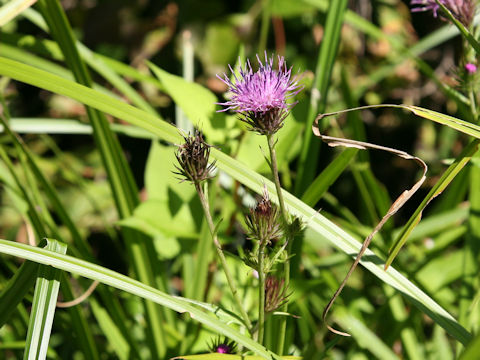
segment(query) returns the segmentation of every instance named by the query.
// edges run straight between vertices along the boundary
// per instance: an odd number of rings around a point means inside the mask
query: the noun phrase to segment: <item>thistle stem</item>
[[[241,314],[248,331],[251,333],[252,331],[252,325],[248,315],[244,308],[242,304],[235,284],[226,262],[226,259],[216,234],[215,227],[210,211],[208,202],[206,198],[200,183],[195,181],[195,187],[201,202],[204,212],[217,253],[221,261],[224,272],[235,302]]]
[[[288,214],[285,206],[279,178],[277,160],[275,148],[275,141],[272,135],[267,135],[268,144],[269,148],[270,156],[270,165],[278,198],[279,205],[283,219],[286,226],[289,223]]]
[[[264,256],[265,250],[266,240],[261,240],[259,249],[258,258],[258,264],[259,286],[259,300],[258,331],[258,336],[257,340],[259,344],[263,345],[264,330],[265,314],[265,287]]]
[[[275,141],[272,135],[267,135],[267,137],[270,155],[270,165],[277,193],[279,205],[282,215],[285,227],[289,227],[289,218],[285,206],[279,178],[277,160],[275,148]],[[287,317],[281,317],[281,321],[279,330],[277,348],[277,354],[282,355],[285,341],[287,321]],[[284,274],[285,288],[288,288],[290,280],[290,262],[288,257],[284,264]],[[290,240],[288,230],[286,240],[288,242],[287,249],[287,254],[290,254],[292,242]],[[283,313],[288,311],[288,302],[282,308]]]

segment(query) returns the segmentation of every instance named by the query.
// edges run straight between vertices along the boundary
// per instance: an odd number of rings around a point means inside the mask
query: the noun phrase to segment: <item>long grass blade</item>
[[[49,266],[43,265],[38,268],[38,275],[34,294],[30,319],[25,347],[24,359],[45,359],[48,347],[53,320],[56,308],[57,297],[59,292],[61,271]],[[66,245],[62,244],[55,240],[47,240],[46,250],[52,252],[64,255],[67,249]]]
[[[0,253],[2,253],[27,259],[58,269],[66,271],[88,278],[130,293],[164,306],[181,313],[189,313],[191,317],[213,330],[224,335],[255,352],[266,359],[280,359],[280,358],[237,330],[227,325],[221,321],[189,304],[189,302],[179,297],[171,296],[156,289],[131,278],[108,269],[70,256],[56,253],[45,249],[39,249],[26,245],[4,240],[0,240]]]
[[[20,14],[27,8],[33,5],[37,0],[12,0],[7,3],[0,8],[0,27],[3,26]]]
[[[33,286],[35,282],[38,269],[38,264],[26,260],[22,265],[8,282],[2,290],[0,294],[0,328],[5,324],[14,312],[16,307],[23,299],[26,294]]]
[[[295,186],[295,194],[299,195],[303,194],[308,185],[312,182],[315,176],[317,160],[319,155],[319,146],[318,142],[312,140],[312,133],[309,131],[318,112],[324,112],[326,107],[331,74],[336,57],[339,44],[340,33],[348,0],[337,0],[330,3],[328,10],[324,34],[315,71],[315,80],[312,89],[311,100],[307,118],[305,125],[306,129],[298,167],[298,174]],[[306,164],[308,160],[308,167]]]
[[[91,123],[94,129],[94,136],[102,157],[103,162],[108,174],[112,191],[120,218],[125,218],[132,215],[134,209],[139,202],[138,195],[138,190],[134,181],[133,176],[124,157],[117,139],[111,131],[104,115],[97,110],[87,107],[87,112]],[[40,0],[39,5],[52,34],[59,44],[66,61],[79,83],[88,86],[92,86],[92,81],[83,60],[78,51],[76,42],[69,23],[63,10],[58,0]],[[133,259],[134,271],[141,280],[152,285],[156,283],[155,278],[156,274],[153,273],[155,257],[152,249],[148,250],[146,237],[135,231],[124,228],[123,232],[130,255]],[[148,321],[149,342],[153,357],[163,357],[166,351],[166,342],[165,335],[161,323],[164,316],[155,304],[147,302],[145,305]]]

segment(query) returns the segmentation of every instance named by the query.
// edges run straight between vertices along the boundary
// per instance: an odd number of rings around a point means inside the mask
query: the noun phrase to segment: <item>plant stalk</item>
[[[289,223],[289,218],[287,213],[281,188],[279,177],[277,160],[275,148],[275,141],[272,135],[267,135],[268,144],[270,155],[270,165],[275,185],[278,198],[278,201],[285,227],[288,229]],[[282,355],[285,341],[287,321],[287,317],[281,317],[276,354]],[[285,287],[288,288],[290,280],[290,260],[287,258],[284,264],[284,275]],[[287,248],[287,254],[290,254],[292,242],[290,240],[289,230],[286,234]],[[283,313],[288,311],[288,302],[282,308]]]
[[[240,311],[248,331],[251,333],[252,329],[252,325],[248,315],[243,306],[240,300],[238,292],[232,276],[227,265],[225,256],[222,249],[217,237],[216,232],[215,226],[210,212],[208,201],[207,201],[201,185],[199,182],[195,182],[195,187],[201,202],[204,212],[210,231],[217,253],[221,261],[224,272],[235,302],[237,306]]]
[[[259,299],[258,330],[258,335],[257,342],[263,346],[264,331],[265,319],[265,286],[264,257],[266,242],[265,238],[260,241],[258,257],[258,265],[259,287]]]

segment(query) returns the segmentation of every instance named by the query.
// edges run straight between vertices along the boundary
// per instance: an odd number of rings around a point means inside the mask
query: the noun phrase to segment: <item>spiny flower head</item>
[[[200,131],[195,130],[194,135],[183,136],[185,141],[184,144],[180,145],[175,155],[177,159],[179,166],[175,166],[178,171],[174,173],[182,177],[182,181],[186,180],[195,183],[203,181],[210,178],[210,173],[214,167],[214,163],[208,164],[210,149],[210,145],[206,143]]]
[[[466,71],[469,75],[472,75],[476,73],[477,71],[477,66],[475,64],[471,63],[466,63],[464,67]]]
[[[274,59],[273,55],[269,60],[265,52],[265,59],[263,64],[257,54],[256,58],[260,68],[254,73],[249,59],[244,67],[239,66],[239,78],[229,64],[229,68],[232,73],[234,79],[230,80],[228,76],[224,73],[223,77],[216,76],[228,86],[228,92],[231,96],[230,100],[226,102],[217,104],[225,106],[222,111],[232,110],[240,114],[240,119],[250,125],[251,130],[263,135],[270,135],[275,133],[282,127],[288,112],[296,103],[287,103],[288,100],[304,88],[299,85],[296,78],[292,78],[291,74],[292,68],[288,68],[283,57],[278,56],[278,62],[277,69],[274,69]]]
[[[231,354],[235,353],[236,349],[236,345],[234,341],[230,341],[226,338],[223,339],[223,341],[220,337],[213,341],[213,342],[209,347],[210,351],[214,353]]]
[[[439,0],[452,14],[452,15],[464,25],[468,27],[472,23],[475,11],[475,0]],[[438,11],[440,7],[435,0],[411,0],[411,5],[419,5],[419,6],[412,8],[412,12],[428,11],[432,10],[434,17],[438,17]]]
[[[285,285],[284,279],[278,279],[273,276],[267,276],[265,283],[265,312],[272,312],[276,310],[285,304],[288,300],[289,294],[287,294],[287,288]]]
[[[267,244],[281,237],[282,233],[281,220],[280,213],[277,207],[270,201],[266,187],[264,187],[263,195],[261,199],[257,204],[255,208],[250,209],[250,214],[246,216],[246,223],[248,227],[250,238],[258,240],[263,244],[263,243]]]

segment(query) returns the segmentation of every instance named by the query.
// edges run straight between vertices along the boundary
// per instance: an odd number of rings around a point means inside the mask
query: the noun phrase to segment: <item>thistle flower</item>
[[[439,0],[452,14],[452,15],[464,25],[468,27],[472,23],[474,15],[475,9],[475,0]],[[411,0],[411,5],[420,5],[417,7],[412,8],[411,12],[432,11],[435,18],[438,16],[438,11],[440,7],[435,0]]]
[[[468,63],[464,65],[466,72],[470,75],[472,75],[476,73],[477,71],[477,66],[475,64],[471,63]]]
[[[287,294],[287,288],[284,283],[284,279],[278,279],[273,276],[268,276],[265,281],[265,312],[269,313],[274,311],[283,306],[288,300],[289,294]]]
[[[175,155],[180,166],[175,166],[178,171],[174,173],[182,177],[182,181],[190,181],[194,183],[198,183],[210,178],[210,173],[214,167],[214,163],[208,164],[210,149],[210,145],[206,143],[200,131],[196,130],[193,136],[184,136],[185,143],[179,146]]]
[[[250,214],[246,216],[246,225],[247,223],[250,238],[259,240],[261,244],[262,242],[267,244],[281,237],[282,234],[280,213],[277,207],[270,201],[266,187],[265,186],[262,198],[257,204],[255,208],[250,209]]]
[[[231,99],[226,102],[217,104],[225,106],[225,109],[218,111],[223,111],[232,110],[240,114],[240,119],[249,125],[251,130],[263,135],[271,135],[277,132],[283,125],[289,111],[296,103],[287,103],[287,100],[294,96],[304,88],[298,85],[296,78],[291,77],[292,68],[287,69],[286,63],[283,57],[278,56],[278,68],[274,70],[274,57],[268,58],[265,52],[265,61],[263,64],[258,55],[256,56],[260,68],[254,73],[249,60],[244,67],[239,67],[240,76],[235,75],[234,70],[229,66],[234,78],[232,82],[226,74],[221,77],[217,75],[218,78],[228,86],[228,91],[231,95]]]
[[[223,341],[220,337],[215,340],[212,343],[209,347],[210,352],[214,353],[231,354],[235,353],[236,349],[236,345],[234,341],[230,341],[226,338],[223,339]]]

